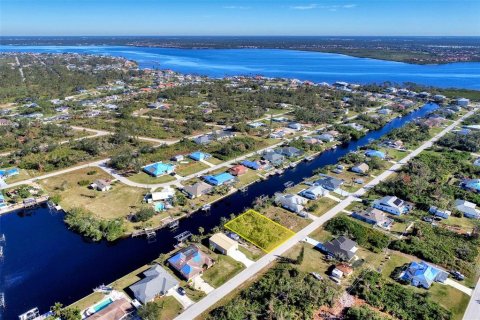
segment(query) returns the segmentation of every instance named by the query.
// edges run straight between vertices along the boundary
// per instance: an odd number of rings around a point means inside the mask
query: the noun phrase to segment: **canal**
[[[165,229],[157,231],[157,242],[149,244],[145,238],[129,238],[113,243],[102,242],[98,243],[88,242],[80,236],[68,230],[63,222],[62,214],[50,212],[48,208],[41,207],[29,212],[15,212],[0,217],[0,234],[5,234],[4,259],[0,263],[0,292],[4,292],[6,306],[0,319],[17,319],[17,315],[37,306],[41,312],[46,312],[54,302],[59,301],[67,305],[92,292],[93,288],[103,283],[107,284],[156,258],[162,253],[166,253],[172,250],[175,243],[174,236],[186,230],[196,233],[199,227],[203,227],[207,232],[219,224],[222,217],[227,217],[232,213],[238,214],[249,208],[257,197],[264,195],[270,196],[284,189],[284,182],[291,181],[297,183],[312,175],[317,168],[336,163],[340,157],[381,137],[396,128],[400,127],[418,117],[422,117],[438,107],[434,104],[426,104],[421,108],[403,117],[395,119],[379,130],[370,132],[359,140],[353,141],[323,153],[310,162],[302,162],[295,168],[286,170],[283,175],[273,176],[266,180],[251,185],[246,192],[233,194],[214,204],[208,214],[198,213],[180,221],[179,229],[172,231]]]

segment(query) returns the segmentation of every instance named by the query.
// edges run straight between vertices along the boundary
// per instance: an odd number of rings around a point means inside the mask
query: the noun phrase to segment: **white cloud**
[[[308,10],[319,9],[323,9],[331,11],[336,11],[339,9],[349,9],[354,8],[358,5],[354,4],[336,5],[321,5],[313,3],[312,4],[300,6],[291,6],[290,9],[297,10]]]
[[[226,5],[228,6],[223,6],[223,9],[242,10],[246,10],[251,8],[250,7],[244,6]]]
[[[316,4],[309,4],[311,5],[299,6],[292,6],[289,8],[296,10],[309,10],[317,8],[319,6]]]

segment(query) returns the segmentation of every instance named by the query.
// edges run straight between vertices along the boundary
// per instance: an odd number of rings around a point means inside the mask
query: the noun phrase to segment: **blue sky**
[[[480,35],[480,0],[335,0],[331,1],[277,0],[246,0],[240,1],[216,0],[45,0],[0,0],[0,35],[7,35],[448,35]]]

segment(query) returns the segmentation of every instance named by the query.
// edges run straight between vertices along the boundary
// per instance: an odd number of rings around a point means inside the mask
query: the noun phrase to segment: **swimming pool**
[[[100,311],[105,308],[114,301],[110,298],[106,299],[107,300],[102,301],[93,307],[93,309],[95,313]]]

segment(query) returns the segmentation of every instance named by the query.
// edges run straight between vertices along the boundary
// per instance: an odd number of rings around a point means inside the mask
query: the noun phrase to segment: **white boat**
[[[112,291],[114,289],[110,286],[107,286],[103,284],[98,287],[93,289],[94,292],[98,292],[107,293]]]
[[[288,188],[293,186],[294,184],[294,182],[293,181],[289,181],[285,183],[284,182],[284,187]]]
[[[209,204],[207,204],[201,207],[202,212],[203,211],[209,211],[211,209],[211,205]]]
[[[20,315],[19,316],[19,320],[32,320],[37,318],[41,316],[40,315],[39,311],[37,307],[31,309],[24,313]]]

